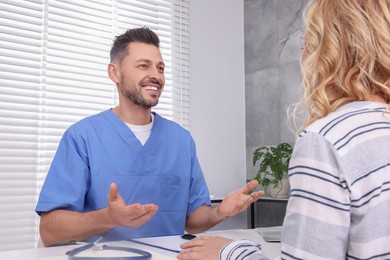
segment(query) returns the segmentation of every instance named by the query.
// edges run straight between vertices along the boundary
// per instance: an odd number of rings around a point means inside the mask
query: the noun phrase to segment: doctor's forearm
[[[201,206],[196,210],[187,218],[186,223],[186,231],[190,233],[200,233],[208,230],[217,224],[224,220],[228,218],[227,216],[220,216],[217,211],[217,207],[203,206]]]
[[[108,221],[107,214],[107,209],[101,209],[93,212],[83,213],[65,210],[57,210],[46,213],[42,213],[40,223],[40,234],[42,241],[45,246],[49,246],[58,244],[67,243],[72,240],[83,241],[92,236],[107,231],[114,226]]]

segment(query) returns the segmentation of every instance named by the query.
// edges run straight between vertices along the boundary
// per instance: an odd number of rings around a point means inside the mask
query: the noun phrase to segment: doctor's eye
[[[160,73],[164,73],[165,69],[166,68],[162,66],[157,68]]]

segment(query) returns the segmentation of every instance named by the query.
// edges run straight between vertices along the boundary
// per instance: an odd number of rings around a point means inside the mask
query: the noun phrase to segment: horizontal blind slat
[[[188,30],[185,26],[189,19],[180,16],[188,16],[188,1],[152,0],[111,0],[77,0],[47,1],[41,0],[17,1],[7,4],[8,0],[0,0],[0,202],[5,210],[0,213],[0,250],[20,249],[34,247],[37,241],[37,230],[38,218],[34,211],[38,195],[62,135],[69,126],[80,119],[113,107],[117,102],[118,93],[115,86],[107,76],[107,65],[114,32],[121,32],[135,26],[148,26],[158,34],[161,42],[160,49],[166,65],[166,85],[159,104],[153,110],[170,119],[179,121],[183,124],[181,111],[186,110],[185,114],[189,119],[188,77],[189,73],[188,62]],[[181,9],[183,4],[185,12],[178,12],[170,8]],[[177,20],[184,20],[178,26]],[[179,36],[183,40],[175,40]],[[49,4],[46,8],[43,3]]]

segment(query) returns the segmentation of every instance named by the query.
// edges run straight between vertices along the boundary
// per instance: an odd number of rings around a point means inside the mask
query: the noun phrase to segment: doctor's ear
[[[119,66],[117,64],[113,63],[109,63],[108,66],[108,75],[111,80],[115,83],[118,83],[120,78],[120,73]]]

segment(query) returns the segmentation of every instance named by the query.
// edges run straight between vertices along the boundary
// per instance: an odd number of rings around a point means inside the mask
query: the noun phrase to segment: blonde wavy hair
[[[304,95],[300,103],[306,107],[307,117],[302,128],[307,126],[314,121],[324,117],[333,111],[350,102],[364,100],[370,100],[373,96],[382,97],[388,105],[390,97],[390,0],[312,0],[305,10],[305,32],[304,37],[306,57],[301,60],[302,82]]]

